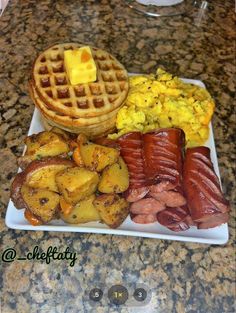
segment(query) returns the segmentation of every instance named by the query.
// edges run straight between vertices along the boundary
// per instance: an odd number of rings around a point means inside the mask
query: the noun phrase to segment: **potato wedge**
[[[25,180],[25,177],[24,172],[19,172],[15,177],[11,185],[10,190],[10,197],[14,205],[17,209],[21,209],[25,208],[25,203],[23,199],[22,198],[21,192],[21,188]]]
[[[103,193],[119,193],[123,192],[128,189],[129,185],[129,174],[128,169],[125,163],[121,157],[119,157],[118,162],[111,165],[107,167],[103,170],[102,175],[100,181],[98,185],[98,190]]]
[[[53,133],[61,135],[63,138],[64,139],[67,141],[69,141],[71,138],[70,134],[64,130],[54,126],[54,127],[51,128],[50,132],[54,132]]]
[[[84,144],[80,144],[80,153],[83,161],[86,167],[92,170],[94,170],[98,172],[101,172],[106,166],[111,165],[117,161],[119,156],[119,151],[116,149],[99,145],[90,143],[86,143]]]
[[[77,139],[76,140],[79,146],[83,144],[87,144],[88,143],[88,139],[85,134],[81,133],[77,136]]]
[[[41,159],[45,157],[51,157],[56,156],[67,153],[70,151],[69,145],[63,137],[62,135],[52,132],[44,131],[37,134],[33,134],[25,139],[25,143],[27,147],[25,155],[18,159],[19,166],[23,169],[32,161],[37,159],[37,160]]]
[[[60,210],[60,217],[66,222],[72,224],[76,224],[85,223],[93,221],[97,221],[101,220],[100,216],[98,212],[93,203],[95,199],[95,195],[93,193],[92,195],[82,200],[77,203],[69,214],[64,214]]]
[[[119,227],[129,214],[129,203],[123,198],[116,194],[104,194],[100,196],[99,196],[94,200],[93,204],[94,204],[96,209],[97,209],[102,221],[110,227],[115,228]]]
[[[86,197],[94,193],[97,187],[99,180],[99,176],[97,173],[81,167],[75,167],[73,168],[68,168],[60,172],[56,176],[56,182],[59,190],[62,194],[67,203],[75,204]]]
[[[54,158],[48,158],[37,161],[35,161],[31,162],[29,166],[26,168],[24,172],[26,176],[25,181],[27,185],[33,188],[42,188],[57,192],[59,192],[55,179],[56,174],[61,171],[67,168],[75,166],[75,164],[71,161],[66,159],[58,158],[60,157],[56,157]]]
[[[56,217],[59,206],[59,195],[55,192],[44,189],[38,189],[32,188],[24,184],[21,189],[21,194],[23,199],[25,203],[25,208],[29,210],[31,212],[42,221],[42,222],[47,223]]]
[[[58,188],[55,181],[55,177],[56,173],[69,167],[72,167],[76,165],[72,161],[58,157],[54,157],[50,158],[45,158],[41,160],[35,160],[31,162],[23,172],[17,174],[14,179],[12,183],[10,192],[10,196],[16,208],[20,209],[24,207],[24,202],[21,195],[21,188],[23,184],[26,184],[33,188],[41,188],[50,190],[58,192]]]
[[[34,226],[38,226],[43,224],[42,220],[40,218],[36,217],[36,215],[32,213],[29,209],[25,209],[24,214],[25,219],[32,225]]]

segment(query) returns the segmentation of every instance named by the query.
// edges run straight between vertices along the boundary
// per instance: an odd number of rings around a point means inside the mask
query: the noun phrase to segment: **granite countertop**
[[[222,181],[223,189],[232,206],[235,204],[235,182],[234,177],[235,153],[235,80],[235,16],[233,2],[209,1],[206,11],[195,9],[185,15],[171,18],[149,18],[131,11],[121,0],[83,1],[44,0],[40,1],[26,0],[12,0],[0,20],[0,136],[1,220],[1,252],[8,248],[15,248],[17,255],[23,256],[37,245],[45,252],[49,246],[54,246],[63,251],[68,247],[78,255],[74,266],[70,266],[67,260],[55,260],[47,264],[43,261],[17,260],[7,263],[1,261],[1,313],[22,312],[56,312],[60,313],[87,312],[125,312],[196,313],[233,313],[235,290],[234,279],[235,275],[233,210],[229,221],[230,238],[227,244],[220,246],[176,242],[134,237],[90,234],[24,231],[8,229],[5,225],[4,219],[9,198],[9,188],[17,169],[16,158],[23,152],[23,140],[28,130],[34,108],[28,92],[27,84],[33,60],[40,51],[54,43],[74,41],[103,48],[116,56],[130,72],[154,72],[157,67],[161,65],[174,74],[184,77],[203,80],[216,102],[216,108],[213,120],[215,139]],[[84,293],[99,284],[107,286],[119,284],[126,286],[138,283],[146,284],[152,292],[151,302],[144,308],[123,306],[117,307],[106,304],[92,308]]]

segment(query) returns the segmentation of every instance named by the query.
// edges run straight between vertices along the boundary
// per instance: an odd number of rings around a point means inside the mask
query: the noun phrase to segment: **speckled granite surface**
[[[87,312],[115,312],[206,313],[235,313],[234,303],[235,291],[234,280],[235,276],[234,239],[234,213],[231,211],[229,242],[223,246],[214,246],[128,237],[90,234],[18,231],[6,228],[4,221],[9,195],[9,186],[17,170],[16,157],[22,153],[23,147],[22,141],[28,130],[33,110],[33,106],[28,94],[27,85],[31,65],[35,57],[40,51],[56,42],[76,41],[101,47],[113,53],[126,67],[130,72],[153,72],[160,64],[173,73],[183,77],[199,79],[204,82],[216,101],[216,110],[213,121],[215,136],[223,187],[227,197],[233,206],[235,202],[235,183],[234,179],[235,153],[235,55],[235,15],[232,1],[213,1],[202,16],[200,10],[193,10],[185,16],[172,18],[147,18],[133,12],[119,0],[86,1],[12,0],[0,20],[0,139],[1,217],[0,221],[1,233],[1,251],[10,247],[15,249],[18,255],[23,255],[37,245],[45,251],[49,245],[56,246],[64,251],[67,246],[78,254],[75,266],[70,267],[68,261],[55,261],[48,264],[41,261],[15,261],[11,263],[1,262],[1,313],[22,312],[56,312],[60,313]],[[135,308],[104,306],[91,307],[85,296],[85,289],[94,287],[98,283],[131,285],[137,283],[147,284],[152,291],[152,299],[149,305],[144,308]]]

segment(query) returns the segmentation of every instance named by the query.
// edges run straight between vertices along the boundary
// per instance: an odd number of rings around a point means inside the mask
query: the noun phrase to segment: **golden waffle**
[[[81,45],[74,43],[68,43],[55,45],[44,51],[36,60],[33,67],[32,78],[32,84],[34,89],[34,93],[37,93],[38,97],[41,101],[40,109],[43,114],[48,116],[47,110],[54,112],[54,117],[63,115],[64,123],[67,116],[70,125],[70,118],[86,118],[84,119],[94,118],[92,124],[101,122],[97,117],[106,115],[120,107],[126,98],[128,91],[128,76],[127,72],[121,64],[115,58],[105,51],[95,48],[91,48],[97,68],[97,81],[73,86],[67,77],[64,66],[64,50],[79,48]]]
[[[31,97],[32,98],[35,104],[44,116],[45,116],[49,119],[51,119],[56,122],[60,124],[60,123],[66,126],[73,126],[77,127],[90,125],[97,124],[104,122],[108,122],[113,116],[117,114],[120,108],[121,107],[119,107],[112,111],[106,114],[95,117],[82,118],[78,118],[70,116],[64,115],[66,114],[56,112],[45,104],[40,98],[36,90],[32,84],[31,83],[29,84]]]
[[[95,117],[86,119],[87,118],[75,118],[63,115],[64,114],[59,114],[47,108],[43,102],[42,102],[32,84],[30,82],[30,91],[31,97],[35,104],[41,112],[43,119],[44,125],[46,125],[48,130],[51,126],[55,126],[63,129],[70,132],[77,133],[82,133],[86,134],[90,139],[94,138],[107,135],[108,134],[115,130],[116,118],[117,113],[119,108],[113,111],[102,116]]]

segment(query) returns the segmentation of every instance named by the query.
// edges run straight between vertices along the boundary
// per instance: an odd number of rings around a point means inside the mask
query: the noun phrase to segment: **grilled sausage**
[[[162,211],[157,214],[157,219],[160,224],[168,228],[173,231],[182,231],[186,230],[190,227],[189,226],[187,222],[187,218],[189,215],[188,209],[185,205],[181,207],[172,208],[168,208]]]
[[[130,212],[131,212],[135,214],[155,214],[165,209],[165,205],[157,200],[156,200],[153,198],[145,198],[131,204],[130,208]]]
[[[139,224],[148,224],[156,222],[157,220],[156,214],[137,214],[139,215],[134,214],[130,214],[132,221]]]
[[[210,149],[202,146],[202,147],[189,148],[186,152],[186,156],[184,164],[184,188],[192,218],[196,222],[200,223],[198,228],[205,228],[216,227],[213,225],[219,225],[228,221],[229,202],[224,197],[221,190],[219,180],[214,171],[213,165],[210,158]]]
[[[166,206],[171,207],[177,207],[182,206],[186,204],[186,200],[182,194],[178,192],[172,191],[167,191],[157,192],[155,193],[150,191],[148,195],[161,202],[165,204]]]
[[[212,216],[207,220],[203,222],[199,223],[198,224],[198,229],[207,229],[216,227],[221,225],[222,224],[227,222],[229,217],[228,218],[228,213],[219,213],[221,214],[216,214]]]
[[[126,192],[125,190],[124,195],[127,201],[130,202],[135,202],[143,198],[148,194],[149,190],[149,188],[147,187],[141,187],[139,188],[135,188],[133,189],[129,188]]]
[[[165,191],[174,190],[176,186],[172,183],[168,181],[163,181],[157,184],[153,185],[152,184],[149,188],[151,193],[159,193],[163,191]]]
[[[139,200],[143,198],[147,194],[149,190],[146,186],[146,180],[144,172],[144,163],[142,153],[142,134],[138,132],[131,132],[120,137],[117,141],[119,143],[121,156],[122,156],[128,168],[129,172],[129,187],[125,194],[126,200],[130,202],[134,202]]]
[[[183,151],[185,139],[183,131],[181,129],[173,128],[168,128],[148,133],[143,135],[144,156],[144,160],[146,179],[151,183],[149,195],[150,196],[162,202],[167,206],[172,207],[177,207],[185,205],[186,201],[183,195],[182,180]]]
[[[181,129],[175,128],[168,128],[144,134],[143,137],[144,163],[145,168],[144,171],[149,184],[157,184],[163,182],[169,182],[173,184],[178,190],[182,190],[182,174],[183,152],[184,145],[185,139],[184,133]]]
[[[146,185],[146,181],[144,171],[144,163],[142,153],[142,134],[139,132],[131,132],[120,137],[117,141],[119,143],[120,147],[120,152],[129,170],[130,182],[129,188],[134,189],[147,186]]]

